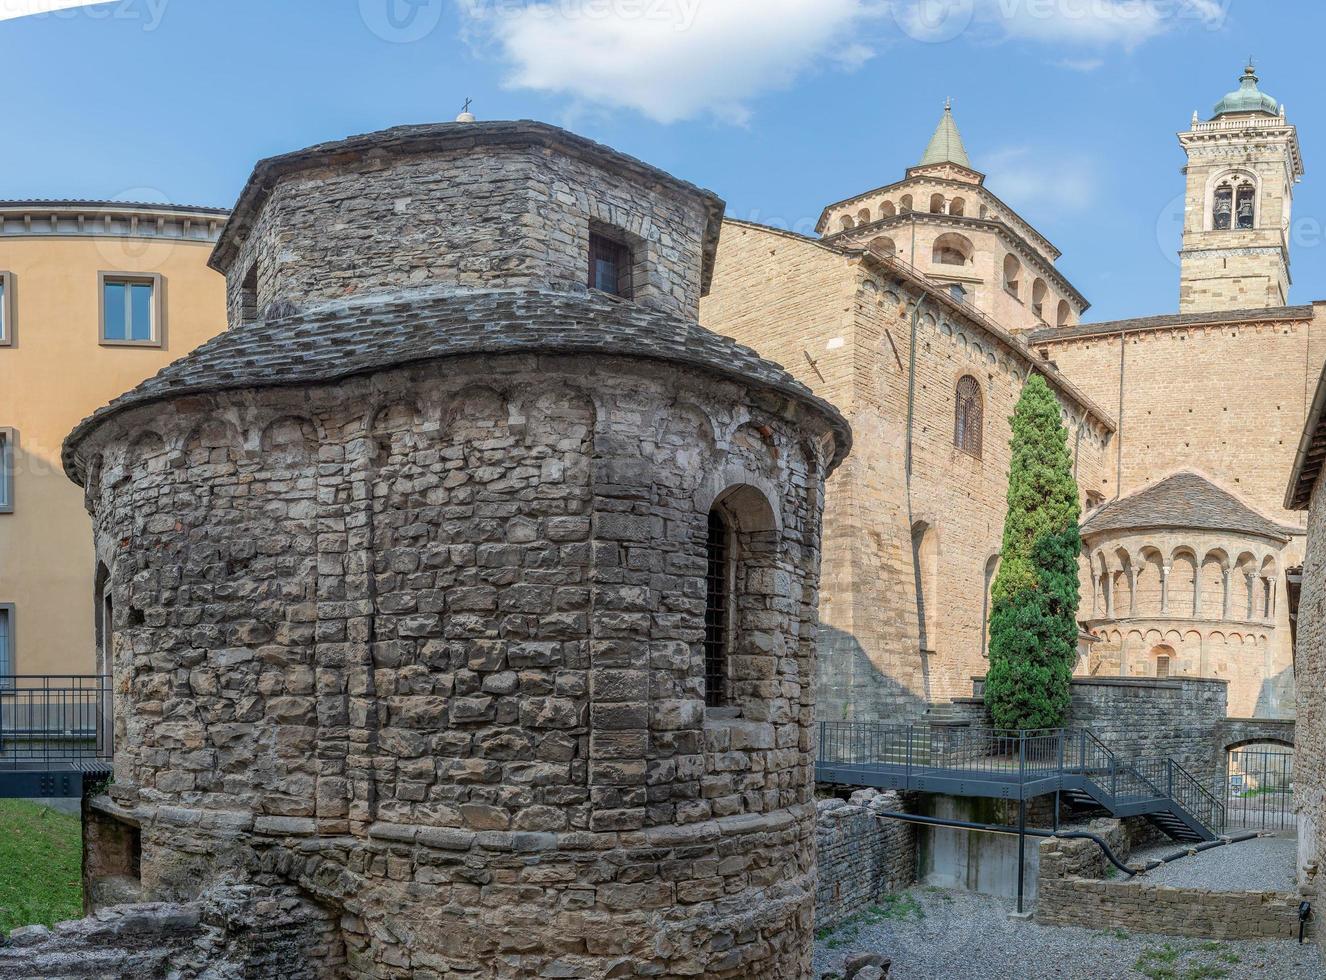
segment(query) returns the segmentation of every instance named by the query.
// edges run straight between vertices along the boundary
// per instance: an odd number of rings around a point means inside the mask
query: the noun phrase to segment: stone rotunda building
[[[522,121],[397,128],[260,162],[212,257],[228,283],[230,330],[84,421],[66,441],[65,466],[92,511],[114,678],[115,782],[90,805],[88,863],[93,904],[130,898],[205,905],[214,963],[230,960],[261,975],[371,978],[676,976],[794,978],[808,977],[813,891],[812,683],[824,480],[850,449],[844,418],[775,365],[694,323],[712,272],[723,204],[712,195],[624,155],[552,127]],[[234,923],[255,921],[263,943],[233,942]]]

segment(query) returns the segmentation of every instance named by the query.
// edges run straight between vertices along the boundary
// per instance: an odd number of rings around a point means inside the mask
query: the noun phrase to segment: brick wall
[[[1326,861],[1326,488],[1326,482],[1319,476],[1312,492],[1308,521],[1307,551],[1300,600],[1296,665],[1297,677],[1297,717],[1295,739],[1295,804],[1297,812],[1299,849],[1298,862],[1301,887],[1318,902]]]
[[[968,694],[971,674],[983,671],[987,603],[1005,517],[1011,415],[1035,356],[1018,341],[976,321],[942,298],[927,292],[917,323],[914,386],[912,377],[912,315],[919,289],[902,274],[869,258],[838,252],[816,241],[744,223],[725,222],[711,294],[702,302],[701,321],[779,361],[818,394],[834,402],[850,419],[854,437],[854,452],[828,483],[825,511],[817,698],[819,718],[892,719],[918,715],[927,703]],[[1095,486],[1106,464],[1108,431],[1048,369],[1059,392],[1082,485]],[[977,379],[983,398],[983,446],[979,458],[954,447],[955,386],[964,375]],[[906,479],[909,388],[914,388],[911,437],[912,477]],[[914,532],[922,555],[914,556]]]
[[[914,826],[897,820],[878,817],[876,813],[885,811],[904,812],[908,809],[898,793],[862,790],[852,794],[851,801],[832,799],[818,801],[815,839],[819,871],[816,893],[815,924],[817,929],[833,928],[877,902],[882,895],[910,886],[916,881],[916,838]]]
[[[1076,926],[1096,930],[1115,928],[1136,932],[1219,940],[1257,939],[1289,939],[1298,936],[1298,897],[1291,893],[1213,891],[1146,884],[1145,879],[1102,880],[1104,861],[1097,843],[1084,839],[1048,839],[1041,842],[1036,921],[1048,925]],[[1103,833],[1111,843],[1122,843],[1124,835],[1117,821],[1098,821],[1092,828],[1108,823],[1115,826]]]

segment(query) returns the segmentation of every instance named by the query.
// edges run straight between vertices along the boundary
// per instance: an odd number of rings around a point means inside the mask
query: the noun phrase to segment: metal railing
[[[73,675],[0,675],[0,769],[30,769],[46,765],[67,764],[109,759],[112,751],[111,686],[109,677]]]
[[[1130,812],[1157,811],[1175,803],[1214,834],[1226,828],[1226,806],[1173,758],[1121,759],[1090,730],[1082,728],[1013,731],[998,729],[822,720],[817,764],[837,772],[889,771],[910,786],[941,774],[954,779],[1018,786],[1020,799],[1037,792],[1052,792],[1090,782],[1094,794],[1108,802],[1109,808]]]

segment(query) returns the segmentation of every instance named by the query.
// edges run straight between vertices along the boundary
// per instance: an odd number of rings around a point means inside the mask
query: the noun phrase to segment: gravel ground
[[[1153,980],[1247,980],[1326,980],[1315,946],[1286,941],[1207,942],[1199,940],[1038,925],[1029,920],[1010,919],[1013,902],[968,893],[918,887],[908,892],[890,896],[872,911],[831,934],[818,936],[815,951],[815,976],[840,969],[847,954],[879,951],[894,960],[889,980],[1133,980],[1144,977]]]
[[[1194,887],[1224,891],[1297,891],[1295,868],[1297,843],[1294,837],[1266,837],[1227,845],[1182,858],[1152,871],[1135,880],[1175,887]],[[1164,845],[1135,852],[1129,859],[1130,864],[1161,857],[1182,849],[1182,845],[1169,842]]]

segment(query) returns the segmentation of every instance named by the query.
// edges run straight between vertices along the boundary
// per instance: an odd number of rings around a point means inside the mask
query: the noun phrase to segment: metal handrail
[[[866,768],[880,765],[903,768],[908,780],[956,770],[965,776],[995,778],[1023,787],[1032,782],[1055,781],[1072,774],[1090,780],[1101,794],[1109,797],[1112,809],[1124,803],[1133,804],[1166,801],[1178,805],[1214,833],[1225,828],[1225,806],[1179,763],[1168,757],[1122,760],[1092,730],[1082,727],[1029,730],[1011,730],[981,727],[957,727],[875,722],[821,721],[818,760],[822,764]]]
[[[111,716],[112,708],[110,677],[81,675],[0,675],[0,770],[34,769],[46,765],[77,764],[111,759],[113,749]]]

